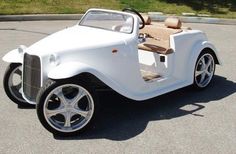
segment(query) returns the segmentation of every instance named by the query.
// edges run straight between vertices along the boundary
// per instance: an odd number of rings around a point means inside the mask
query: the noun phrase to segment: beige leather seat
[[[145,25],[151,25],[151,20],[150,16],[146,15],[142,15],[143,18],[145,22]]]
[[[149,35],[150,37],[146,39],[146,41],[140,44],[138,44],[138,48],[140,49],[163,54],[169,54],[173,52],[173,49],[170,48],[170,35],[182,32],[181,25],[182,27],[182,25],[181,21],[177,18],[170,17],[165,20],[165,26],[151,25],[151,21],[150,17],[145,17],[145,23],[147,23],[149,24],[145,26],[145,28],[140,30],[140,33],[143,33]]]
[[[166,19],[165,22],[165,26],[168,28],[177,29],[181,29],[182,23],[179,18],[174,17],[170,17]]]

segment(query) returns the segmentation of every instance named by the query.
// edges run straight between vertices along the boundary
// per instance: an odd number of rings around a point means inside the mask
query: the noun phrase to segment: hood
[[[116,32],[95,28],[76,25],[75,26],[65,29],[48,36],[32,45],[25,50],[28,53],[34,55],[45,55],[53,53],[61,52],[71,50],[86,50],[94,48],[94,49],[109,46],[115,44],[117,44],[124,43],[126,39],[130,38],[131,34],[127,34]]]

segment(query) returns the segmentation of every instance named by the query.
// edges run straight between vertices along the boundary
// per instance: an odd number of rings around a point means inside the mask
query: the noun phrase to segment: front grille
[[[41,69],[40,60],[38,56],[30,55],[26,53],[25,55],[24,53],[23,70],[23,90],[25,97],[29,100],[34,102],[36,101],[36,97],[40,87],[41,77]]]

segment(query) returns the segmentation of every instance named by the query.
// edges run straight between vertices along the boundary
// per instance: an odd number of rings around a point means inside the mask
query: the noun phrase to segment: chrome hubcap
[[[87,90],[80,86],[75,84],[67,84],[58,87],[51,91],[47,97],[44,104],[44,115],[46,119],[50,126],[51,126],[55,129],[62,132],[73,132],[79,130],[85,126],[91,119],[94,111],[94,104],[93,99],[89,92]]]
[[[18,100],[22,102],[26,102],[22,97],[22,66],[19,66],[15,68],[10,75],[8,81],[8,86],[11,94]]]
[[[210,82],[214,73],[215,66],[214,59],[211,54],[205,54],[198,60],[195,70],[195,78],[196,84],[200,87],[206,87]]]

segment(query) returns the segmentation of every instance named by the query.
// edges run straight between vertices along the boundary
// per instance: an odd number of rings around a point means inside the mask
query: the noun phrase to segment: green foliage
[[[136,9],[141,12],[147,12],[160,11],[169,14],[180,14],[183,12],[187,12],[202,13],[207,14],[218,17],[236,18],[236,0],[223,0],[225,1],[219,0],[0,0],[0,14],[30,14],[34,13],[38,14],[43,13],[84,13],[88,9],[93,7],[98,8],[117,9],[121,10],[125,7],[132,7]]]

